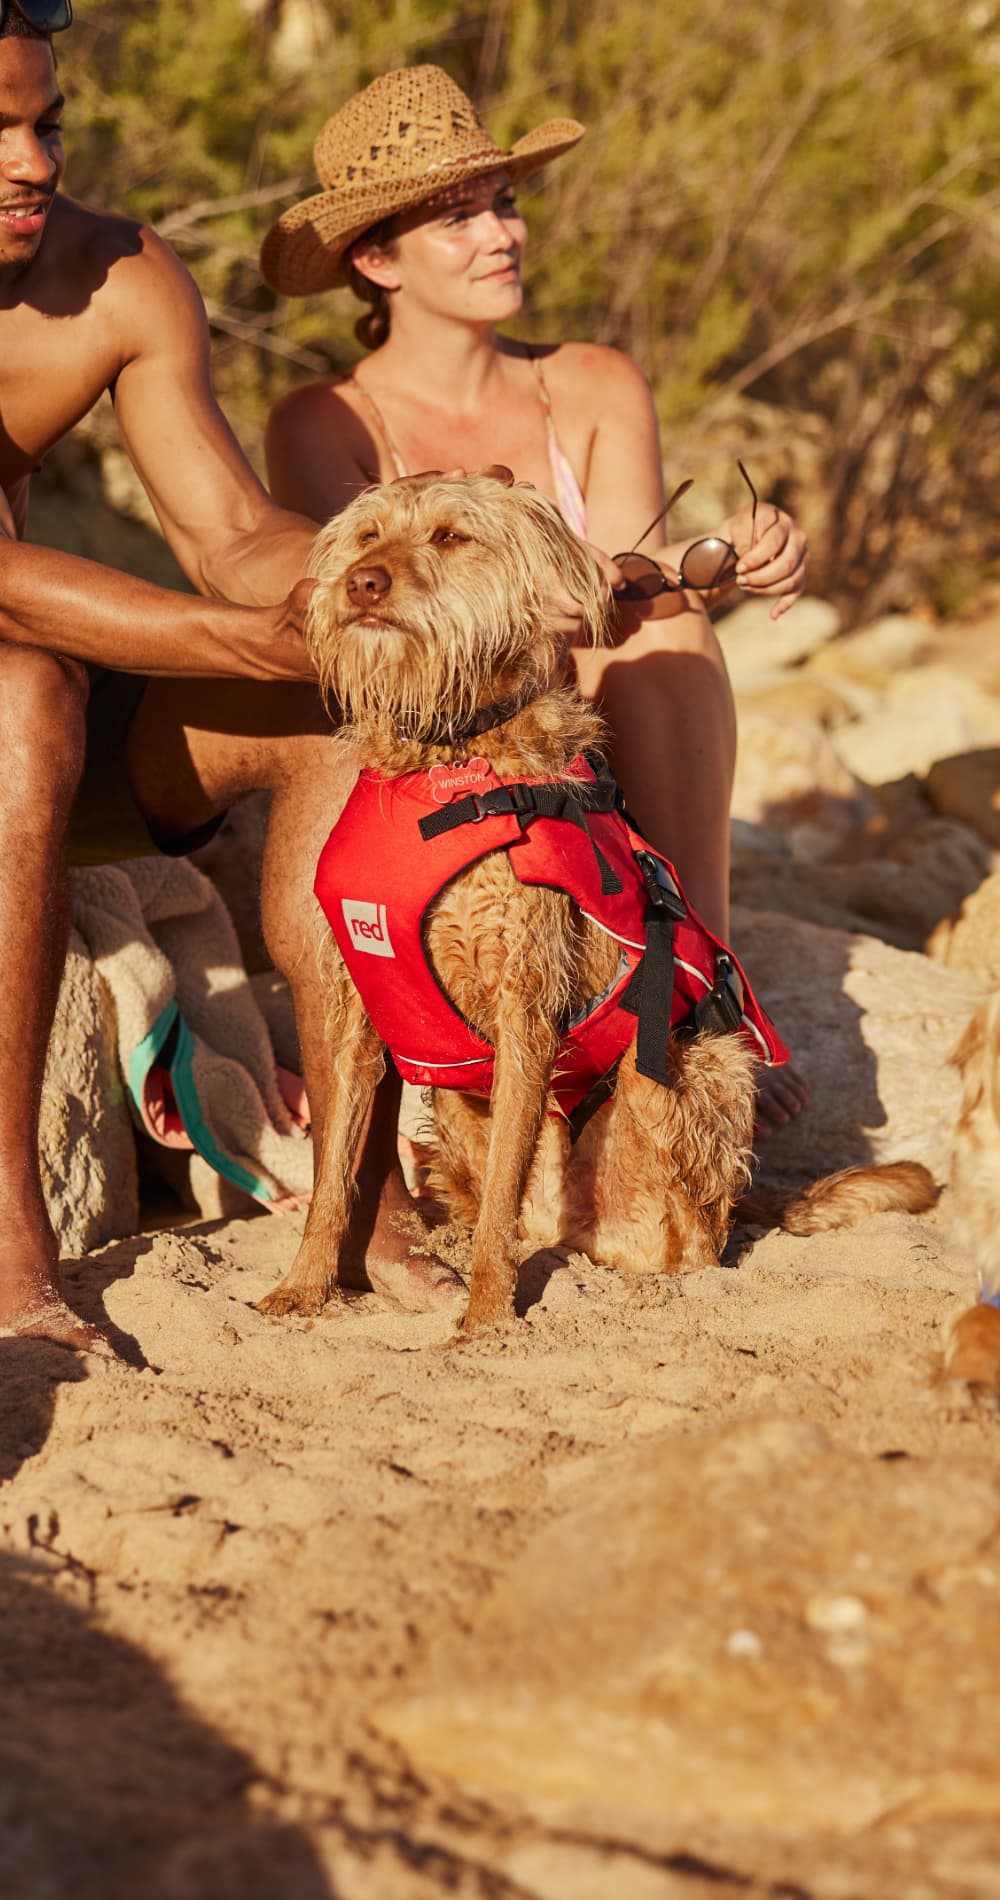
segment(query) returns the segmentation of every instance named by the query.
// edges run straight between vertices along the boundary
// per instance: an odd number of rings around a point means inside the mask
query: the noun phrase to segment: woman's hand
[[[763,504],[757,508],[756,539],[752,540],[754,511],[748,506],[729,516],[718,532],[741,555],[736,579],[740,588],[752,595],[774,595],[778,597],[770,617],[775,621],[790,609],[803,591],[808,557],[808,541],[805,533],[786,512],[770,504]]]

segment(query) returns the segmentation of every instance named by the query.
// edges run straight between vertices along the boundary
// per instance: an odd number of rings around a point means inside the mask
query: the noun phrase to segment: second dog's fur
[[[562,1021],[613,981],[619,948],[561,892],[520,883],[501,850],[463,871],[437,898],[425,941],[439,983],[461,1014],[497,1050],[492,1100],[438,1091],[435,1185],[452,1214],[474,1226],[468,1329],[493,1323],[512,1313],[519,1237],[572,1246],[619,1268],[675,1272],[716,1262],[750,1171],[755,1060],[737,1035],[670,1038],[671,1087],[638,1074],[632,1049],[621,1062],[614,1098],[588,1124],[572,1152],[564,1124],[545,1110]],[[563,684],[563,645],[551,630],[548,602],[560,586],[580,605],[591,640],[603,638],[605,603],[597,567],[549,501],[502,470],[475,477],[410,479],[365,492],[318,537],[309,639],[323,688],[341,706],[365,763],[392,777],[466,756],[471,747],[435,737],[442,714],[461,730],[483,706],[511,702],[513,713],[470,743],[502,779],[564,778],[572,759],[601,740],[600,720],[574,689]],[[329,1294],[347,1225],[354,1153],[383,1061],[382,1049],[335,944],[330,940],[329,1027],[333,1074],[323,1152],[303,1244],[290,1275],[263,1304],[270,1312],[317,1312]],[[867,1205],[900,1204],[870,1191]]]

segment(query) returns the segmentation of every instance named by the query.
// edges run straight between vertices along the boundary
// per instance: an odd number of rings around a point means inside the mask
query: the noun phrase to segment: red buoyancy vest
[[[520,883],[565,891],[590,920],[620,945],[620,968],[612,988],[564,1032],[551,1088],[560,1109],[569,1116],[636,1039],[636,1008],[622,1002],[647,947],[648,889],[636,858],[637,851],[664,868],[679,893],[672,867],[649,848],[618,811],[586,811],[585,825],[558,817],[534,816],[524,827],[516,812],[475,817],[430,837],[419,829],[467,793],[488,794],[503,786],[486,761],[475,760],[389,778],[365,768],[320,856],[314,889],[369,1016],[406,1082],[490,1094],[494,1067],[494,1047],[468,1024],[441,989],[426,952],[425,925],[429,908],[445,886],[470,866],[496,850],[504,850]],[[771,1064],[788,1060],[788,1051],[752,994],[738,962],[687,906],[673,928],[674,984],[670,1015],[671,1028],[686,1020],[717,983],[719,952],[743,982],[735,1022],[759,1059]],[[590,764],[577,758],[568,774],[584,786],[598,783]]]

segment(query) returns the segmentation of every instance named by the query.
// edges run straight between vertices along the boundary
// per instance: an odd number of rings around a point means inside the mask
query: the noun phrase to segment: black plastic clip
[[[634,854],[642,876],[648,901],[653,909],[675,922],[683,921],[687,915],[686,906],[664,863],[646,851],[638,851]]]

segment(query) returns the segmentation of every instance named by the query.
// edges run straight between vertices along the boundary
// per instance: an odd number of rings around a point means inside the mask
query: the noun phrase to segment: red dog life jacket
[[[637,1066],[665,1083],[666,1036],[679,1025],[738,1029],[766,1064],[785,1062],[789,1055],[731,954],[684,903],[671,865],[650,849],[612,803],[617,788],[580,758],[569,769],[570,782],[501,783],[485,760],[438,766],[392,779],[365,768],[320,856],[314,888],[372,1023],[406,1082],[490,1094],[493,1078],[494,1046],[468,1024],[440,987],[425,948],[428,910],[445,885],[493,851],[504,850],[520,883],[567,892],[587,917],[620,945],[620,967],[612,987],[565,1028],[551,1087],[559,1108],[569,1117],[610,1074],[638,1035]],[[658,959],[656,997],[648,998],[655,935],[669,962]]]

